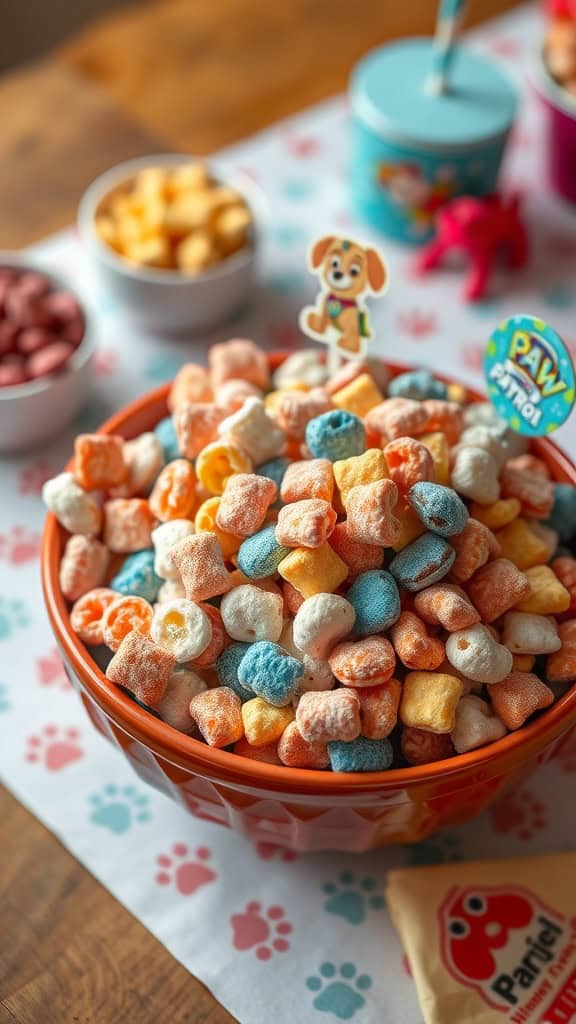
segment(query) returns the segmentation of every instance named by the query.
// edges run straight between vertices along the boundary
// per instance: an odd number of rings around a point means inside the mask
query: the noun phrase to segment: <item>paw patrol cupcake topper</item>
[[[308,254],[308,267],[320,280],[321,290],[317,297],[315,305],[306,307],[300,312],[299,323],[302,331],[309,337],[329,346],[328,361],[330,371],[334,373],[342,359],[363,360],[367,342],[372,336],[367,310],[363,300],[367,294],[380,295],[385,291],[388,281],[388,270],[381,253],[373,247],[367,247],[352,239],[335,236],[324,236],[313,243]]]

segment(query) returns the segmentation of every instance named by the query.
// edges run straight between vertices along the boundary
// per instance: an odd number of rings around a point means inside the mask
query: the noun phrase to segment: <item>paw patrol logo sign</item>
[[[575,376],[573,364],[563,341],[553,329],[540,319],[529,316],[515,316],[505,321],[493,332],[486,349],[484,363],[488,394],[497,412],[516,432],[529,436],[542,436],[557,430],[571,413],[575,399]]]

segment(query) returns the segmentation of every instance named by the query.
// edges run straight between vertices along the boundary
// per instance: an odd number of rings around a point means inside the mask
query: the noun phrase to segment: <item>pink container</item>
[[[546,125],[544,141],[546,149],[546,163],[549,186],[556,194],[572,203],[576,203],[576,97],[571,97],[556,83],[547,70],[543,58],[539,56],[533,78],[533,85],[546,112]]]

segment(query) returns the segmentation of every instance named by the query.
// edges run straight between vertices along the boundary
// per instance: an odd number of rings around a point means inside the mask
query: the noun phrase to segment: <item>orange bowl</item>
[[[47,610],[68,674],[96,728],[121,749],[139,777],[178,801],[197,817],[226,825],[253,840],[271,842],[296,851],[331,850],[358,852],[383,845],[420,841],[446,826],[464,822],[477,814],[557,752],[576,722],[576,686],[530,724],[491,745],[425,766],[394,769],[383,772],[349,774],[296,769],[266,764],[215,749],[167,725],[139,706],[109,682],[71,628],[67,605],[58,584],[59,563],[67,535],[52,515],[48,515],[42,542],[42,577]],[[167,413],[165,385],[134,402],[104,424],[100,432],[120,434],[128,439],[154,427]],[[532,451],[546,461],[555,480],[576,484],[576,466],[549,439],[533,441]],[[407,367],[390,366],[393,376]],[[470,399],[482,400],[482,396],[469,391]],[[272,357],[272,365],[278,365],[282,356]]]

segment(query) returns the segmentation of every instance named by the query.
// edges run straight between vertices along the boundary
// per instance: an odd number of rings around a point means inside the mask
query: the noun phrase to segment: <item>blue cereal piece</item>
[[[304,673],[304,667],[302,662],[290,656],[280,645],[267,641],[257,641],[249,647],[240,664],[238,674],[239,682],[252,690],[254,694],[261,697],[274,706],[278,707],[287,706],[296,693],[299,681]]]
[[[109,584],[111,589],[125,595],[135,595],[143,598],[151,603],[155,602],[160,587],[165,581],[154,572],[154,549],[146,549],[128,556],[117,574],[111,580]]]
[[[388,397],[402,397],[416,400],[435,399],[446,400],[448,395],[447,385],[438,380],[425,368],[404,373],[392,379],[388,387]]]
[[[369,570],[358,575],[345,596],[356,612],[355,633],[361,636],[373,635],[389,629],[399,618],[401,610],[399,591],[396,582],[391,574],[384,570]]]
[[[275,534],[275,525],[270,525],[243,541],[237,553],[237,565],[244,575],[252,579],[262,579],[272,575],[276,572],[279,564],[284,558],[290,554],[291,549],[278,544]]]
[[[576,488],[570,484],[556,483],[555,488],[555,494],[554,503],[551,515],[546,525],[557,531],[561,542],[566,543],[572,540],[576,534]]]
[[[241,662],[251,645],[243,642],[234,642],[223,650],[216,663],[216,671],[221,685],[231,688],[238,696],[243,703],[255,697],[253,691],[241,684],[238,677],[238,670]]]
[[[401,587],[412,592],[417,592],[442,579],[449,571],[455,559],[455,551],[448,542],[438,535],[429,532],[421,536],[401,550],[393,559],[389,566],[389,570]]]
[[[356,416],[344,410],[337,409],[330,411],[312,419],[307,423],[305,437],[307,446],[313,458],[325,458],[333,462],[360,455],[364,452],[366,445],[366,433],[362,421]]]
[[[155,428],[154,432],[162,448],[166,464],[181,457],[176,433],[172,418],[169,416],[159,422]]]
[[[278,457],[262,464],[254,471],[257,475],[264,476],[272,480],[276,483],[279,493],[283,478],[290,463],[290,460],[284,457]]]
[[[425,527],[432,532],[446,537],[460,533],[464,528],[469,516],[468,510],[456,491],[449,487],[426,481],[420,481],[413,485],[408,494],[408,501]]]
[[[359,772],[382,771],[390,768],[393,761],[393,748],[389,738],[374,740],[361,736],[352,741],[332,741],[328,743],[328,751],[332,770],[339,772]]]

